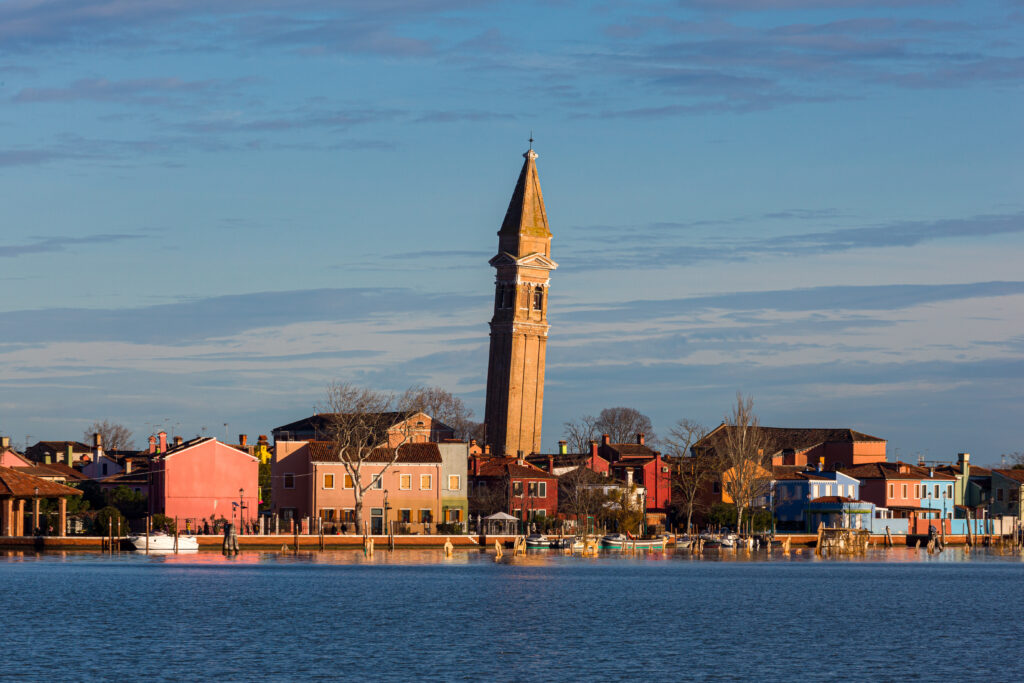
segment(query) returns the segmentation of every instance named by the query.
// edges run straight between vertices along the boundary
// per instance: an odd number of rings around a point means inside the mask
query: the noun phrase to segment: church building
[[[498,254],[488,262],[496,269],[494,311],[490,326],[490,346],[485,411],[486,441],[494,456],[538,453],[541,445],[545,359],[548,330],[547,308],[550,274],[558,265],[550,257],[551,236],[536,166],[537,153],[531,148],[523,155],[525,159],[498,235]]]

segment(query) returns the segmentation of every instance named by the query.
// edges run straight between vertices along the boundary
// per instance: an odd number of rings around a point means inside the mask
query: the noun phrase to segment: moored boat
[[[623,534],[617,533],[605,535],[600,539],[599,547],[603,549],[613,549],[615,550],[630,549],[660,550],[665,548],[665,541],[663,538],[649,539],[632,539]]]
[[[531,534],[525,538],[526,547],[532,549],[546,549],[551,547],[551,541],[545,536],[541,534]]]
[[[148,547],[146,534],[129,536],[128,540],[136,550],[143,551],[179,551],[198,550],[198,541],[193,535],[178,535],[177,540],[177,547],[175,547],[175,536],[159,531],[150,534],[148,538]]]

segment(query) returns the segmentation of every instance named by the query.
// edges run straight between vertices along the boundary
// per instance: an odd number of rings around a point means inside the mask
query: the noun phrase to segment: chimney
[[[525,459],[524,452],[523,450],[519,450],[518,449],[516,458],[519,465],[523,465]]]
[[[132,470],[132,460],[128,458],[124,458],[124,474],[130,474]]]
[[[602,434],[602,440],[601,444],[606,446],[610,444],[610,435],[606,433]]]
[[[968,480],[969,480],[970,472],[970,453],[958,453],[958,461],[960,465],[961,472],[964,479],[965,487]]]
[[[70,443],[66,444],[65,453],[65,462],[66,466],[71,467],[73,466],[73,447]]]
[[[818,460],[817,471],[821,473],[824,469],[824,456],[820,456]]]
[[[240,434],[239,437],[239,444],[243,447],[247,447],[247,435],[245,434]]]
[[[637,434],[636,439],[636,443],[639,445],[644,445],[645,443],[645,433],[641,432]]]
[[[2,436],[4,437],[0,437],[0,449],[6,450],[10,448],[10,437],[6,436]]]
[[[485,445],[483,451],[484,455],[490,456],[491,454],[491,450],[490,445]]]
[[[159,442],[159,448],[161,453],[166,452],[167,448],[167,434],[165,431],[161,431],[157,434]]]
[[[267,445],[268,443],[268,439],[267,435],[262,434],[258,436],[258,445]]]
[[[626,468],[626,480],[627,486],[633,486],[634,474],[632,468]]]
[[[550,454],[549,454],[547,459],[548,461],[548,471],[549,473],[553,473],[554,465],[554,456]]]
[[[184,439],[180,436],[175,436],[174,439],[174,446],[178,446],[182,445]]]
[[[51,464],[51,454],[48,452],[44,454],[44,464],[48,465]]]
[[[476,456],[472,456],[473,463],[473,467],[474,475],[479,475],[480,465],[480,457]]]
[[[558,453],[562,455],[567,454],[567,441],[562,440],[558,442]]]
[[[149,446],[149,453],[153,455],[156,451],[156,437],[152,435],[148,438]]]
[[[471,438],[469,441],[470,448],[472,449],[476,447],[477,445],[477,440]]]
[[[598,445],[596,441],[590,441],[590,451],[592,459],[598,455]]]
[[[93,450],[94,458],[97,462],[103,454],[102,435],[98,432],[93,434]]]

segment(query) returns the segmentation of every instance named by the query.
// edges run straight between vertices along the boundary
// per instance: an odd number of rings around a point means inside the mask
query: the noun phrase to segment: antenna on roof
[[[530,146],[529,148],[532,152],[532,147],[534,140],[532,129],[531,129],[530,133],[529,142]]]

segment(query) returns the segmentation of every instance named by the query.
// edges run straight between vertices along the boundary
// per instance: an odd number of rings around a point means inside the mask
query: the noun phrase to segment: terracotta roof
[[[71,481],[84,481],[89,479],[78,470],[63,463],[51,463],[47,465],[40,465],[39,467],[51,470]]]
[[[558,477],[560,481],[564,481],[573,484],[597,484],[610,485],[618,483],[617,481],[612,479],[585,466],[581,466],[562,474]]]
[[[810,503],[865,503],[867,502],[842,496],[823,496],[811,500]]]
[[[77,489],[8,468],[0,466],[0,496],[32,497],[36,495],[43,497],[50,497],[72,495],[82,495],[82,492]]]
[[[76,470],[65,465],[58,466],[52,465],[19,466],[12,468],[18,471],[32,476],[49,479],[53,479],[57,478],[72,481],[84,481],[89,479]]]
[[[552,458],[555,467],[573,467],[588,462],[591,456],[590,452],[586,453],[546,454],[532,454],[525,457],[527,462],[543,469],[547,467],[548,463],[548,457]],[[601,456],[597,457],[604,460]]]
[[[442,463],[442,458],[437,443],[406,443],[399,447],[397,463]],[[307,443],[311,461],[318,462],[342,462],[338,456],[337,447],[334,443],[327,441],[311,441]],[[377,448],[369,454],[365,461],[369,463],[386,463],[391,462],[393,455],[392,449],[386,448]]]
[[[149,471],[134,471],[130,473],[123,473],[103,479],[100,484],[104,486],[110,486],[140,484],[149,484]]]
[[[503,477],[508,476],[512,478],[557,479],[558,477],[528,463],[518,464],[517,458],[505,457],[492,457],[481,460],[478,476],[487,477]]]
[[[817,481],[821,480],[828,481],[832,481],[832,479],[812,470],[808,470],[802,466],[772,466],[772,477],[777,481],[794,480],[813,480]]]
[[[1020,482],[1024,482],[1024,469],[995,469],[991,471],[1007,478]]]
[[[882,479],[927,481],[954,481],[955,477],[936,471],[930,473],[928,468],[912,465],[898,461],[893,463],[887,462],[871,463],[840,470],[845,475],[858,479]],[[907,471],[899,472],[901,466]]]
[[[794,428],[758,427],[765,434],[767,442],[766,452],[771,455],[790,449],[797,451],[804,451],[823,443],[878,442],[885,443],[884,439],[846,428]],[[714,448],[714,442],[724,430],[732,429],[729,425],[723,424],[696,443],[693,448]]]
[[[937,472],[953,476],[960,475],[962,472],[959,464],[953,465],[942,465],[935,468]],[[991,477],[992,470],[979,466],[971,464],[970,467],[970,477]]]

